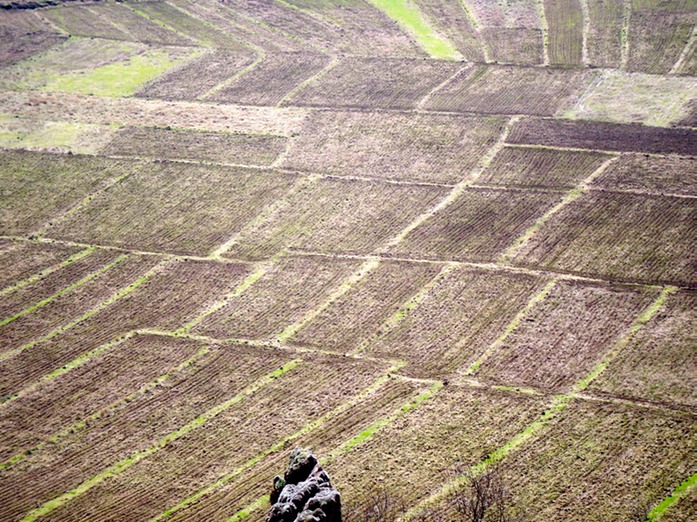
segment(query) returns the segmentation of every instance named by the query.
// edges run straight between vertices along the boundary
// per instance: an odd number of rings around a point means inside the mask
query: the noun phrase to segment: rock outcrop
[[[316,458],[309,449],[297,448],[291,454],[288,467],[283,478],[279,476],[274,478],[271,496],[272,507],[267,517],[267,522],[341,522],[341,502],[339,492],[332,487],[329,477],[319,464]]]

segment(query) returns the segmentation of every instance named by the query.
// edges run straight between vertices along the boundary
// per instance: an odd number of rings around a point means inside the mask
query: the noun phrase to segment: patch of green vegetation
[[[574,107],[562,116],[566,118],[575,118],[625,123],[641,123],[653,126],[667,126],[686,117],[690,111],[690,101],[694,98],[695,92],[694,79],[684,77],[670,77],[636,73],[623,73],[619,71],[607,71],[599,82],[593,82]]]
[[[462,57],[453,44],[436,32],[424,14],[413,4],[406,0],[368,0],[374,5],[396,21],[405,30],[414,36],[418,44],[434,58],[452,60],[462,59]]]
[[[118,62],[104,65],[83,73],[72,73],[63,75],[47,83],[42,89],[50,91],[73,92],[87,94],[117,97],[130,95],[137,91],[140,86],[158,76],[177,63],[165,49],[157,49],[131,57],[126,61]]]
[[[647,518],[648,521],[659,520],[663,513],[687,494],[689,490],[697,486],[697,474],[694,474],[683,482],[667,497],[655,507],[652,509]]]
[[[96,153],[110,138],[116,126],[71,122],[38,122],[25,120],[10,116],[0,115],[0,147],[7,148],[13,148],[68,151],[79,154],[89,154]]]

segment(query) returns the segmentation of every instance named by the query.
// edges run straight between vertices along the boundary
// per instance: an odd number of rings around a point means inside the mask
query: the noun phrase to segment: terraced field
[[[697,340],[695,336],[697,271],[697,4],[692,0],[144,0],[77,2],[0,0],[0,522],[47,520],[264,521],[271,483],[295,445],[311,446],[341,492],[344,505],[370,509],[383,491],[391,516],[369,520],[461,521],[453,502],[468,491],[465,477],[498,468],[506,485],[509,520],[615,522],[697,520]]]

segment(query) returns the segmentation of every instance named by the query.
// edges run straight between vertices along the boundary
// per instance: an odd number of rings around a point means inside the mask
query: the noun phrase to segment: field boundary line
[[[480,474],[493,464],[497,463],[519,447],[538,435],[541,430],[548,427],[549,423],[563,412],[568,404],[575,399],[599,376],[629,343],[643,326],[662,308],[669,295],[677,291],[676,287],[666,286],[661,292],[656,299],[645,308],[635,319],[632,325],[608,351],[603,358],[590,372],[575,383],[567,393],[553,396],[552,400],[547,408],[541,415],[515,436],[488,455],[485,459],[469,467],[468,472],[475,475]],[[411,520],[424,509],[446,498],[465,484],[467,477],[459,476],[447,483],[437,491],[419,502],[398,520],[404,522]]]
[[[216,301],[209,306],[195,317],[173,332],[175,336],[177,335],[188,334],[191,330],[205,319],[227,305],[235,298],[241,295],[251,286],[268,272],[271,268],[275,266],[282,255],[282,253],[275,256],[270,260],[258,263],[255,269],[240,283],[231,291],[221,299]]]
[[[55,498],[44,503],[24,516],[21,522],[32,522],[48,514],[65,505],[75,498],[85,493],[105,480],[119,475],[127,469],[148,457],[216,417],[244,399],[293,369],[301,363],[298,359],[285,363],[279,368],[256,380],[230,399],[218,404],[178,429],[168,434],[146,449],[135,452],[130,456],[115,463],[73,489]]]
[[[508,119],[502,130],[496,143],[484,154],[480,160],[479,165],[473,168],[464,179],[454,186],[448,195],[434,206],[418,216],[394,237],[386,242],[383,246],[378,248],[378,252],[383,253],[396,246],[415,229],[449,206],[456,201],[467,188],[474,183],[489,166],[493,159],[503,147],[508,136],[513,126],[520,118],[515,116]]]
[[[209,45],[205,45],[203,42],[181,32],[167,24],[158,19],[154,18],[143,12],[135,8],[132,3],[125,3],[124,6],[147,20],[164,29],[171,32],[185,40],[192,42],[193,46],[200,47],[210,47]]]
[[[538,14],[540,21],[540,26],[543,48],[543,66],[547,68],[550,64],[549,51],[549,26],[545,11],[545,0],[536,0],[536,5]]]
[[[10,467],[26,457],[48,445],[57,443],[68,436],[81,430],[104,415],[115,410],[120,406],[136,399],[165,382],[206,356],[212,352],[208,346],[204,346],[189,358],[160,376],[142,386],[137,390],[127,396],[117,400],[93,413],[72,425],[64,428],[40,443],[14,456],[0,464],[0,471]],[[136,330],[104,345],[92,353],[91,358],[139,334]],[[24,389],[22,395],[32,391],[41,384],[62,374],[79,365],[70,363],[68,368],[62,368],[60,373],[50,374],[42,381],[36,383],[32,389]]]
[[[398,370],[407,365],[408,361],[377,357],[367,356],[361,354],[332,352],[298,344],[289,344],[276,341],[260,340],[240,338],[214,338],[209,336],[196,334],[186,334],[176,335],[172,332],[163,331],[145,328],[134,331],[136,334],[183,338],[220,346],[230,345],[235,346],[279,349],[294,354],[312,354],[338,358],[350,358],[368,361],[380,364],[392,364]],[[683,409],[682,404],[672,403],[656,403],[638,398],[629,398],[612,395],[600,395],[596,393],[579,393],[574,399],[596,402],[607,402],[630,405],[634,407],[693,417],[697,416],[697,412]],[[553,396],[549,390],[513,385],[497,384],[483,381],[470,374],[462,372],[453,376],[449,379],[451,385],[496,390],[502,390],[526,395],[543,396]],[[395,373],[391,376],[399,380],[419,383],[429,386],[444,381],[436,378],[423,378]]]
[[[130,249],[125,247],[113,245],[84,243],[65,239],[53,238],[42,236],[38,237],[4,236],[0,235],[0,239],[7,239],[15,241],[32,242],[44,244],[55,244],[78,247],[85,249],[89,248],[121,252],[137,255],[164,258],[197,261],[215,261],[223,263],[254,264],[244,260],[231,260],[223,258],[218,259],[214,259],[209,256],[201,256],[191,255],[173,254],[166,252],[147,251],[135,249]]]
[[[620,57],[620,62],[619,71],[626,71],[628,66],[630,49],[630,40],[629,35],[632,12],[632,0],[624,0],[623,7],[622,22],[622,26],[620,34],[620,42],[621,46]]]
[[[666,198],[687,199],[697,199],[697,195],[685,194],[654,192],[649,190],[635,189],[624,189],[620,190],[601,187],[586,187],[586,192],[600,192],[608,194],[629,194],[643,196]]]
[[[487,44],[481,37],[481,29],[482,25],[472,7],[467,0],[459,0],[459,3],[472,27],[472,28],[477,36],[477,40],[480,46],[485,63],[491,63],[490,51]]]
[[[654,402],[638,398],[628,398],[612,395],[603,395],[596,393],[580,393],[575,397],[580,400],[584,400],[590,402],[596,402],[618,404],[630,406],[636,408],[646,409],[654,411],[659,411],[665,414],[672,414],[695,418],[697,417],[697,411],[688,409],[685,409],[684,405],[678,403]]]
[[[54,217],[50,218],[30,235],[33,236],[42,236],[48,232],[54,225],[59,224],[67,218],[75,213],[91,202],[92,200],[134,174],[134,171],[130,170],[128,172],[105,182],[102,186],[91,192],[85,196],[68,208]],[[94,157],[100,157],[95,154]]]
[[[71,370],[81,365],[85,362],[93,357],[98,355],[112,347],[122,343],[134,336],[136,332],[129,332],[100,345],[94,349],[81,355],[57,369],[47,374],[42,376],[30,384],[11,394],[5,397],[0,400],[0,408],[9,403],[33,391],[44,383],[50,381]]]
[[[582,13],[583,22],[582,29],[582,64],[587,67],[588,67],[590,63],[588,49],[588,40],[590,29],[590,9],[588,4],[588,0],[579,0],[580,5]]]
[[[329,296],[325,301],[315,308],[311,310],[302,318],[285,328],[277,337],[278,341],[282,343],[286,341],[292,337],[300,330],[336,301],[348,292],[371,272],[377,268],[382,260],[378,258],[373,257],[368,259],[335,290]]]
[[[606,160],[594,171],[589,176],[583,180],[575,187],[565,194],[563,198],[554,206],[541,216],[516,239],[512,243],[499,257],[499,263],[510,263],[518,254],[532,239],[536,234],[547,222],[550,218],[577,199],[583,194],[587,192],[590,184],[607,169],[610,165],[618,160],[620,156],[615,156]]]
[[[649,512],[646,520],[652,522],[661,519],[663,514],[672,506],[687,496],[689,492],[697,487],[697,474],[693,474],[684,481],[677,487],[664,499]]]
[[[97,248],[89,245],[88,247],[68,257],[68,259],[50,266],[26,278],[0,290],[0,297],[1,297],[14,292],[26,286],[30,285],[67,266],[97,250]],[[26,237],[25,241],[29,241]]]
[[[206,26],[212,29],[216,32],[224,36],[240,43],[243,47],[247,47],[257,52],[264,52],[262,48],[242,38],[238,34],[226,32],[214,24],[202,18],[196,14],[183,8],[178,5],[165,0],[164,3],[183,14],[184,15],[196,20]],[[210,45],[211,48],[217,50],[222,50],[228,52],[236,52],[237,50],[233,48],[219,47],[215,45]]]
[[[448,260],[432,258],[418,258],[393,255],[388,253],[366,254],[327,253],[294,249],[293,255],[329,257],[339,259],[351,259],[364,260],[373,259],[403,261],[415,263],[462,266],[492,271],[500,271],[512,273],[522,273],[532,275],[547,275],[557,277],[561,280],[586,281],[602,284],[616,284],[644,288],[659,288],[667,284],[678,286],[682,288],[692,288],[683,282],[669,281],[650,282],[633,280],[620,280],[608,278],[603,278],[598,275],[583,274],[570,271],[552,270],[542,267],[533,268],[506,264]],[[96,245],[66,240],[43,237],[38,237],[33,239],[19,236],[4,236],[0,235],[0,239],[8,239],[13,241],[34,242],[45,244],[55,244],[117,251],[132,254],[173,260],[214,262],[226,264],[240,264],[254,266],[259,263],[239,258],[234,258],[186,255],[137,250],[132,250],[122,247],[111,245]],[[672,194],[667,194],[666,197],[675,197],[692,198],[691,196]],[[604,189],[590,187],[589,191],[612,192]],[[646,196],[659,196],[661,195],[647,192]],[[620,194],[624,191],[615,191]]]
[[[123,41],[128,41],[137,42],[137,40],[130,40],[134,37],[125,27],[117,23],[111,19],[113,17],[105,16],[101,13],[90,8],[92,4],[88,4],[83,7],[86,11],[91,13],[100,20],[105,22],[123,33],[124,37]]]
[[[286,139],[286,143],[284,149],[268,166],[271,169],[280,169],[280,164],[281,166],[289,154],[293,146],[294,137],[288,136]]]
[[[73,283],[49,296],[11,316],[0,321],[0,327],[4,326],[43,307],[47,305],[56,299],[87,283],[93,279],[101,275],[129,257],[129,254],[122,254],[109,263],[90,273],[81,279]]]
[[[394,411],[370,424],[370,425],[358,434],[339,445],[327,455],[321,458],[319,462],[323,466],[327,465],[337,458],[340,454],[349,452],[364,442],[372,438],[374,434],[404,415],[417,408],[443,388],[443,384],[439,382],[432,383],[430,387],[408,402]],[[246,518],[252,513],[257,511],[263,507],[269,501],[269,495],[264,495],[241,509],[225,522],[238,522]],[[148,522],[156,522],[152,520]]]
[[[311,432],[320,427],[330,420],[351,408],[381,388],[392,379],[389,374],[397,371],[400,366],[395,364],[388,371],[388,375],[381,376],[369,386],[335,408],[302,427],[295,432],[284,437],[270,447],[259,453],[238,467],[179,502],[158,515],[148,520],[148,522],[156,522],[168,518],[173,514],[190,505],[210,493],[218,489],[237,476],[250,469],[266,457],[283,449],[291,442]]]
[[[697,44],[697,25],[695,25],[688,41],[683,49],[680,54],[678,59],[671,69],[668,73],[670,75],[675,75],[680,74],[680,70],[683,66],[686,60]]]
[[[110,305],[134,291],[151,277],[163,269],[171,260],[166,258],[162,260],[139,278],[125,287],[122,288],[100,303],[80,316],[58,327],[47,334],[27,343],[16,349],[0,354],[0,361],[13,357],[33,347],[38,344],[49,340],[61,334],[77,325],[110,306]]]
[[[374,333],[366,340],[348,355],[355,357],[364,352],[376,339],[382,335],[386,335],[397,327],[414,309],[418,308],[421,303],[436,285],[456,269],[456,265],[452,264],[445,264],[441,269],[431,280],[426,283],[414,294],[399,305],[399,309],[379,325],[378,332],[383,332],[382,334]]]
[[[280,108],[291,104],[288,104],[292,99],[309,85],[322,78],[338,65],[341,61],[339,57],[333,54],[328,64],[320,71],[303,81],[284,96],[275,106]]]
[[[195,101],[212,101],[209,98],[232,84],[240,78],[250,72],[266,59],[266,53],[263,51],[257,52],[257,56],[251,63],[235,73],[231,77],[224,80],[203,94],[197,97]]]
[[[62,36],[66,36],[69,38],[74,38],[69,32],[65,30],[60,27],[49,18],[45,16],[43,16],[39,9],[30,10],[33,14],[47,25],[52,28],[58,33]],[[39,54],[43,54],[44,50]]]
[[[532,295],[523,308],[518,311],[511,321],[507,324],[502,333],[462,374],[467,376],[476,374],[483,363],[494,353],[501,347],[510,334],[516,330],[525,316],[529,314],[539,303],[543,301],[552,290],[559,282],[559,278],[555,278],[550,281],[539,291]]]
[[[318,176],[304,174],[306,175],[299,175],[299,179],[289,188],[283,196],[267,205],[250,221],[243,226],[239,231],[235,233],[226,241],[210,253],[209,257],[216,260],[221,259],[234,246],[238,243],[243,236],[250,235],[269,219],[289,205],[291,200],[298,192],[315,184],[321,178]],[[283,254],[282,250],[275,255]]]
[[[472,69],[472,64],[465,64],[453,74],[430,90],[416,105],[414,109],[415,112],[428,112],[423,107],[430,101],[431,97],[444,88],[449,84],[454,81],[462,74]]]

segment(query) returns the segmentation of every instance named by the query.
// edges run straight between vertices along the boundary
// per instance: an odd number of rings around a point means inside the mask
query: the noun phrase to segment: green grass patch
[[[683,482],[667,497],[655,507],[651,511],[647,517],[647,521],[652,521],[659,520],[665,511],[687,494],[689,490],[697,486],[697,474],[694,474]]]
[[[50,91],[73,92],[87,94],[116,97],[131,95],[137,91],[142,85],[158,76],[177,63],[166,49],[157,49],[130,57],[125,61],[108,64],[93,69],[87,72],[67,74],[54,79],[46,84],[42,89]]]
[[[452,43],[436,32],[424,14],[412,3],[407,0],[369,0],[372,4],[392,18],[405,30],[414,36],[418,44],[434,58],[452,60],[463,58]]]
[[[111,138],[117,126],[72,122],[38,121],[20,118],[9,115],[0,115],[0,147],[16,149],[69,151],[78,154],[92,154],[98,152]]]
[[[637,73],[625,73],[618,71],[606,71],[601,81],[593,82],[574,107],[561,116],[573,119],[585,119],[623,123],[642,123],[646,125],[665,127],[686,117],[690,111],[690,103],[694,96],[695,88],[693,79],[686,77],[670,77]]]

